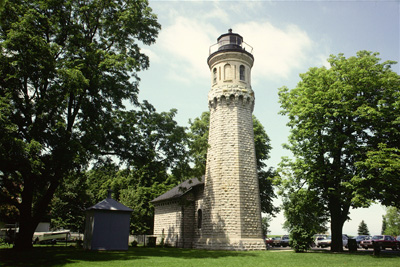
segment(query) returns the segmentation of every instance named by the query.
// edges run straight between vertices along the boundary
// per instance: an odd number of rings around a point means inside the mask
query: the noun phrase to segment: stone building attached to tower
[[[192,179],[192,183],[186,182],[152,201],[155,207],[155,217],[154,234],[162,238],[167,242],[171,241],[174,245],[206,249],[245,250],[265,249],[261,226],[261,213],[259,187],[257,175],[252,114],[254,107],[254,93],[251,87],[251,70],[254,60],[251,47],[243,42],[243,37],[231,31],[218,37],[218,43],[210,48],[210,54],[207,61],[211,72],[211,89],[208,95],[208,103],[210,111],[209,144],[207,155],[206,172],[203,180]]]

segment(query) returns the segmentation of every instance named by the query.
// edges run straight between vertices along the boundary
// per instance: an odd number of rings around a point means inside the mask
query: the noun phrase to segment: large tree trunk
[[[22,250],[27,250],[32,248],[32,240],[33,234],[36,228],[37,224],[35,226],[32,216],[33,191],[34,186],[33,183],[33,176],[27,176],[24,180],[24,187],[21,195],[22,199],[22,203],[19,206],[19,230],[16,236],[15,243],[15,249]]]
[[[28,250],[32,248],[33,235],[37,226],[42,219],[46,212],[57,187],[61,181],[57,180],[54,180],[47,189],[39,201],[38,199],[35,206],[33,202],[34,189],[32,176],[24,181],[24,188],[22,194],[22,202],[19,209],[20,213],[19,220],[19,231],[16,237],[15,244],[15,249],[20,250]],[[39,178],[45,179],[43,176]],[[46,179],[50,179],[47,176]]]
[[[344,204],[339,200],[335,198],[337,197],[331,197],[329,203],[329,207],[331,218],[331,251],[336,252],[342,252],[343,250],[342,233],[343,235],[342,230],[344,223],[347,219],[348,214],[350,205],[346,204]]]
[[[331,214],[331,251],[335,252],[339,252],[343,251],[342,236],[342,232],[343,224],[341,219],[339,216]]]
[[[38,223],[33,222],[33,220],[20,220],[19,227],[19,231],[16,237],[15,244],[14,248],[18,250],[27,250],[32,249],[32,241],[34,232],[38,224]]]

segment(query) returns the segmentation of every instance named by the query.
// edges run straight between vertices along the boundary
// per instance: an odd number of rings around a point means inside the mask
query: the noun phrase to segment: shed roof
[[[130,208],[124,205],[111,198],[107,198],[102,201],[98,203],[93,206],[88,208],[87,210],[103,210],[122,211],[130,212],[134,211]]]
[[[199,186],[204,185],[204,177],[205,179],[204,175],[201,179],[197,178],[193,178],[185,181],[165,193],[154,199],[150,202],[157,202],[165,200],[173,199],[178,198],[190,191],[195,187]]]

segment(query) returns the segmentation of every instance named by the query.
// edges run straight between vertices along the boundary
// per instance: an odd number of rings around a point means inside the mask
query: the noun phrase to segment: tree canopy
[[[382,234],[395,236],[399,236],[400,234],[400,209],[399,209],[395,207],[388,207],[384,216],[385,226],[385,230],[384,228]]]
[[[19,212],[19,233],[15,247],[22,249],[31,247],[31,239],[36,226],[48,210],[48,206],[57,188],[68,175],[82,171],[92,161],[103,160],[110,155],[124,159],[142,151],[136,145],[126,121],[132,121],[134,116],[124,105],[138,105],[137,97],[139,79],[136,72],[149,67],[149,58],[141,52],[139,44],[149,45],[154,43],[160,27],[146,0],[130,1],[114,1],[96,0],[76,1],[49,0],[33,1],[16,0],[6,2],[0,14],[0,107],[1,111],[0,124],[0,167],[1,201],[17,208]]]
[[[399,122],[400,114],[399,104],[400,82],[399,75],[391,70],[391,66],[396,62],[388,61],[381,63],[377,53],[361,51],[355,56],[347,58],[342,54],[329,57],[330,68],[310,68],[308,72],[300,75],[301,80],[294,89],[290,90],[286,87],[280,88],[279,95],[283,115],[287,115],[289,120],[290,134],[286,148],[291,150],[296,159],[287,164],[295,175],[287,178],[297,180],[296,185],[318,193],[318,197],[330,216],[332,239],[331,250],[336,251],[342,250],[342,227],[348,216],[350,207],[356,208],[368,206],[372,200],[377,199],[385,203],[398,200],[398,193],[389,194],[400,187],[393,171],[399,163],[400,126]],[[380,158],[382,166],[371,166],[375,156]],[[390,167],[394,161],[395,166]]]

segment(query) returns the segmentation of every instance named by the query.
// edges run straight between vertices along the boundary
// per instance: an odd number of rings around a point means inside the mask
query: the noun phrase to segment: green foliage
[[[382,217],[382,225],[381,234],[383,235],[385,233],[387,226],[387,221],[385,216],[383,214]]]
[[[289,237],[290,237],[290,247],[292,247],[296,253],[309,251],[310,247],[311,242],[312,244],[313,235],[309,235],[311,234],[306,229],[301,226],[294,226],[291,230]]]
[[[363,219],[360,223],[360,225],[358,227],[358,235],[370,235],[367,224],[366,224]]]
[[[152,234],[153,230],[154,216],[154,211],[153,207],[149,202],[167,191],[173,187],[173,185],[169,185],[164,184],[154,183],[153,185],[148,187],[134,186],[129,186],[128,188],[121,191],[121,195],[120,202],[134,210],[131,217],[131,232],[135,234]]]
[[[263,236],[266,237],[270,231],[271,230],[268,230],[270,226],[270,221],[271,223],[272,217],[269,215],[265,216],[262,217],[262,222],[261,227],[262,225]]]
[[[209,126],[210,116],[210,112],[203,112],[199,118],[195,118],[193,122],[189,120],[190,127],[190,131],[188,133],[188,137],[190,141],[189,145],[190,155],[194,164],[193,171],[194,171],[193,176],[197,177],[201,177],[205,174],[206,168],[206,162],[208,146]]]
[[[384,220],[386,221],[386,226],[383,232],[383,234],[387,235],[398,236],[400,235],[400,209],[399,209],[395,207],[388,207],[384,216]]]
[[[129,135],[123,123],[131,113],[125,110],[125,102],[137,106],[138,80],[137,72],[148,67],[149,58],[141,52],[139,44],[149,45],[154,43],[160,27],[146,0],[121,2],[98,0],[78,1],[41,0],[25,1],[6,1],[0,12],[0,108],[2,114],[0,118],[0,186],[6,190],[1,190],[1,203],[14,206],[18,209],[20,230],[15,247],[22,249],[31,247],[31,238],[36,225],[48,211],[48,206],[58,186],[63,183],[64,178],[84,171],[90,162],[104,160],[110,155],[124,159],[126,155],[139,154],[134,147],[125,137]]]
[[[400,173],[400,150],[398,144],[388,144],[380,143],[376,149],[367,152],[365,161],[360,162],[356,165],[365,171],[363,178],[358,176],[353,179],[355,181],[357,190],[368,197],[374,199],[380,200],[383,205],[400,208],[400,184],[398,181],[398,173]],[[393,124],[400,124],[397,122],[393,122]],[[391,145],[396,147],[387,147]],[[384,142],[384,138],[380,141]],[[391,136],[390,139],[394,139]]]
[[[274,207],[272,199],[276,197],[273,188],[273,183],[272,178],[277,175],[273,168],[265,169],[267,167],[265,162],[269,157],[269,153],[271,149],[270,140],[264,128],[257,118],[253,114],[253,124],[255,148],[260,192],[261,206],[262,213],[267,213],[272,215],[279,211],[279,207]],[[203,176],[205,173],[208,144],[209,126],[209,112],[203,112],[200,118],[195,118],[193,122],[189,120],[190,128],[190,132],[188,133],[190,154],[194,164],[193,171],[193,175],[199,177]]]
[[[389,61],[381,63],[377,53],[361,51],[354,57],[346,58],[341,54],[329,58],[330,68],[310,68],[308,72],[300,75],[301,80],[292,91],[285,87],[280,89],[279,94],[282,109],[281,113],[288,116],[291,133],[286,147],[292,151],[295,159],[290,165],[296,185],[305,184],[309,190],[317,192],[321,203],[329,214],[331,219],[332,241],[332,250],[338,251],[342,250],[341,240],[343,223],[348,219],[349,209],[368,206],[372,199],[379,199],[384,203],[397,201],[398,185],[394,172],[388,166],[393,163],[395,171],[399,159],[396,155],[400,136],[398,127],[400,82],[399,75],[390,69],[395,62]],[[388,151],[383,148],[390,148],[390,153],[385,153],[379,167],[369,165],[376,160],[375,156]],[[394,194],[381,193],[383,189]],[[385,168],[389,168],[390,172],[385,172]],[[388,178],[390,183],[385,183]]]
[[[153,226],[153,208],[150,201],[167,191],[187,177],[190,170],[185,128],[178,126],[174,118],[176,110],[159,113],[146,101],[138,110],[123,114],[123,127],[127,129],[122,132],[122,138],[131,144],[125,148],[124,155],[126,167],[122,168],[108,160],[98,163],[92,170],[87,173],[87,185],[95,203],[104,199],[107,195],[107,190],[112,189],[114,199],[133,209],[131,220],[131,233],[140,234],[151,234]],[[135,155],[129,152],[135,149]]]
[[[283,202],[283,209],[286,220],[283,226],[290,232],[291,246],[296,252],[304,252],[308,250],[313,240],[313,236],[318,233],[325,232],[326,230],[325,224],[328,222],[328,218],[323,206],[318,200],[318,195],[316,192],[303,188],[299,188],[295,190],[291,190],[284,195]]]
[[[74,232],[84,233],[85,212],[85,209],[93,205],[92,199],[88,191],[88,187],[86,177],[84,174],[77,173],[66,177],[62,185],[59,187],[52,200],[50,213],[51,215],[51,229],[68,229]]]

